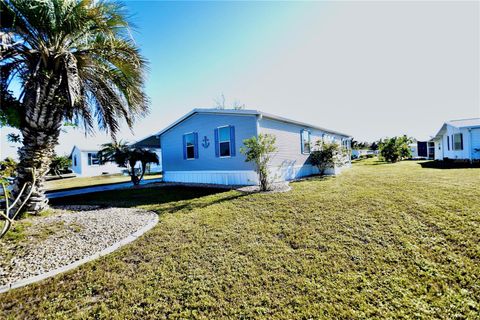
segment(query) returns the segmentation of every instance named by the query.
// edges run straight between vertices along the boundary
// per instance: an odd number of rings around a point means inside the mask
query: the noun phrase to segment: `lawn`
[[[96,319],[231,318],[239,319],[396,318],[420,318],[427,319],[478,318],[480,308],[480,169],[442,169],[423,168],[416,162],[404,162],[392,165],[369,160],[356,163],[353,168],[334,178],[315,178],[292,184],[293,191],[282,194],[243,194],[237,191],[191,188],[164,188],[114,191],[58,200],[55,202],[113,204],[127,206],[138,206],[159,212],[160,224],[135,242],[112,254],[46,281],[0,295],[0,318]]]
[[[56,191],[68,189],[72,189],[93,186],[125,182],[129,182],[131,177],[118,174],[114,174],[112,175],[106,175],[90,177],[80,177],[60,179],[56,180],[46,181],[45,184],[47,191]],[[159,174],[153,174],[151,175],[147,175],[143,178],[146,180],[159,178],[162,176]]]

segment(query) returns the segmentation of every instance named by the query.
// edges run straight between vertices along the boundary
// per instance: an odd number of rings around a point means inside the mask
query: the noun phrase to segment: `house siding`
[[[435,141],[435,152],[436,154],[435,159],[439,160],[443,160],[444,158],[455,159],[471,159],[471,149],[472,145],[470,132],[468,128],[458,128],[447,124],[446,128],[446,132],[443,134],[441,139]],[[457,134],[462,132],[463,136],[463,150],[453,150],[453,146],[451,138],[453,134]],[[447,142],[447,139],[450,139],[450,142]],[[448,143],[450,144],[450,148],[448,148]]]
[[[82,174],[82,167],[81,163],[82,159],[81,152],[77,147],[74,147],[71,157],[72,157],[72,170],[75,174],[80,175]]]
[[[162,134],[160,138],[162,149],[162,163],[165,181],[224,184],[256,184],[256,181],[252,181],[254,170],[253,164],[245,161],[245,156],[241,154],[239,150],[243,145],[243,140],[257,135],[256,116],[250,115],[221,115],[196,113]],[[214,132],[216,128],[229,125],[235,127],[235,156],[220,158],[215,155],[215,141]],[[183,134],[191,132],[198,132],[198,159],[183,159]],[[209,146],[205,148],[202,144],[205,137],[209,140]]]
[[[308,127],[267,118],[263,117],[259,122],[258,132],[264,134],[270,134],[276,136],[276,144],[277,150],[272,156],[270,164],[270,171],[276,180],[290,180],[319,173],[317,168],[309,164],[309,154],[302,153],[301,141],[301,131],[305,129],[311,132],[310,136],[311,146],[313,147],[317,141],[323,138],[331,142],[341,143],[342,138],[347,138],[347,137]],[[340,172],[340,167],[326,172],[328,174],[336,174]]]
[[[476,129],[471,129],[470,134],[472,144],[471,147],[471,151],[472,159],[480,159],[480,128],[474,128]]]

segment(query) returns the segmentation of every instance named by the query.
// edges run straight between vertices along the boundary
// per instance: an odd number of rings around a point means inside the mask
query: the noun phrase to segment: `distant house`
[[[351,150],[351,158],[354,159],[358,159],[364,157],[372,156],[376,156],[380,153],[379,152],[378,150],[362,149],[355,149]]]
[[[78,146],[74,146],[71,152],[70,157],[72,161],[71,170],[78,176],[86,177],[89,176],[96,176],[108,174],[115,174],[122,173],[128,168],[120,167],[112,162],[108,162],[101,164],[97,154],[101,149],[86,148],[82,148]],[[130,145],[143,148],[157,153],[160,161],[158,165],[153,163],[147,165],[147,173],[157,173],[162,171],[160,150],[158,146],[159,140],[154,138],[155,139],[144,139]]]
[[[429,142],[427,141],[417,141],[410,144],[409,145],[410,150],[412,155],[412,159],[427,159],[432,158],[433,160],[433,152],[430,156],[429,153]]]
[[[76,146],[74,146],[70,154],[70,157],[72,161],[71,169],[76,175],[84,177],[92,176],[96,176],[106,174],[112,174],[121,173],[125,168],[118,167],[116,164],[109,162],[101,165],[98,156],[99,149],[87,149]]]
[[[160,139],[164,180],[168,182],[179,182],[236,185],[249,185],[258,184],[257,176],[255,172],[253,163],[245,162],[245,157],[239,152],[244,140],[260,134],[272,134],[276,136],[276,145],[278,150],[273,156],[270,166],[270,171],[277,181],[290,180],[314,174],[318,172],[316,168],[309,164],[309,154],[317,140],[336,142],[346,149],[350,149],[351,137],[343,133],[253,110],[194,109],[155,135]],[[342,168],[335,168],[328,173],[332,174],[338,173]]]
[[[473,119],[454,120],[444,123],[436,135],[431,140],[433,152],[434,159],[439,160],[448,159],[467,160],[471,161],[480,159],[480,118],[471,118]]]

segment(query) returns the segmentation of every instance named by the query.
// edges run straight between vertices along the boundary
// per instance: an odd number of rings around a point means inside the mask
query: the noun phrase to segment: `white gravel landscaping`
[[[278,193],[287,192],[291,190],[291,185],[290,187],[289,182],[277,182],[271,184],[268,191],[264,192],[267,193]],[[260,192],[260,186],[248,186],[237,188],[237,190],[242,192],[251,193]]]
[[[138,209],[124,208],[104,208],[78,207],[55,209],[54,213],[47,216],[30,218],[32,224],[27,227],[27,238],[17,243],[4,242],[0,254],[0,286],[8,285],[19,280],[34,277],[70,264],[93,255],[121,241],[156,219],[156,214]]]

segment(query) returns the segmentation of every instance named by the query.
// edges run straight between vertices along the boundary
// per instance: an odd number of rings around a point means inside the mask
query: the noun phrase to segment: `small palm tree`
[[[129,147],[127,143],[120,141],[111,143],[103,144],[101,149],[98,154],[101,162],[115,162],[118,166],[127,168],[133,184],[138,185],[143,178],[148,164],[151,163],[159,164],[159,159],[157,154],[146,149],[136,147],[134,148]],[[137,163],[140,163],[140,172],[138,173],[136,169]]]
[[[138,116],[144,116],[148,110],[148,100],[143,89],[146,64],[131,36],[124,6],[119,3],[87,0],[0,0],[1,21],[0,28],[0,52],[1,92],[6,91],[14,78],[21,87],[18,110],[23,144],[19,152],[18,177],[13,191],[19,192],[20,187],[32,179],[30,172],[36,172],[36,180],[31,197],[27,205],[29,211],[38,212],[48,206],[44,193],[43,182],[58,141],[61,126],[64,121],[82,123],[87,132],[92,132],[95,117],[100,129],[106,130],[114,137],[120,126],[119,120],[124,119],[130,128]]]

